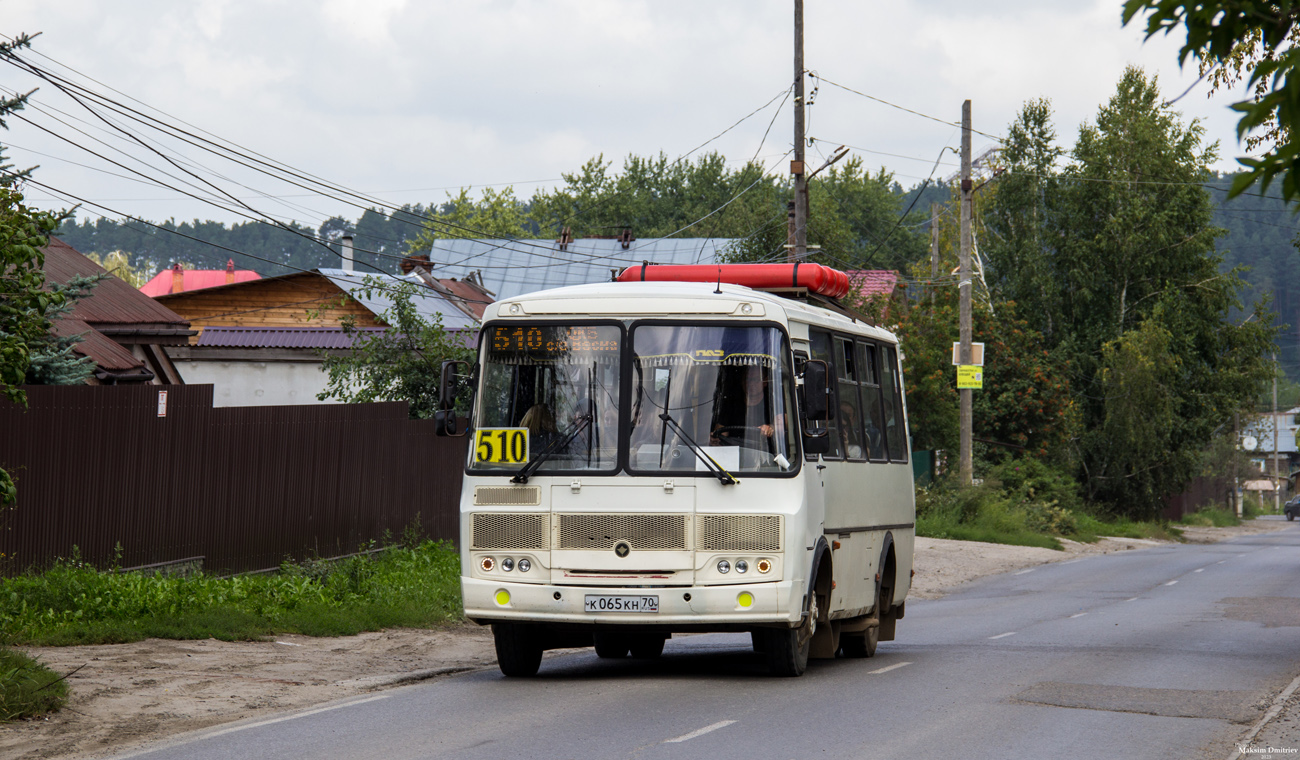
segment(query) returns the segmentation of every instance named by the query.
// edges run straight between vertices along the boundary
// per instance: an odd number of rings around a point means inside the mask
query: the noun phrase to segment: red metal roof
[[[472,313],[476,319],[482,320],[487,306],[496,299],[472,283],[454,278],[438,278],[438,282],[454,295],[459,298]]]
[[[875,296],[883,296],[888,297],[892,295],[898,283],[898,272],[891,270],[849,270],[845,272],[849,277],[852,289],[856,291],[865,299],[869,299]]]
[[[237,270],[232,268],[217,270],[181,270],[182,278],[182,292],[190,291],[261,279],[261,275],[251,270]],[[152,297],[166,295],[173,292],[175,269],[165,269],[140,288],[140,292]]]

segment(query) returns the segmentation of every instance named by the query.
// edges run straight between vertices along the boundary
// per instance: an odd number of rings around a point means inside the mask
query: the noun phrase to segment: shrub
[[[57,710],[67,702],[67,684],[62,678],[36,660],[21,652],[0,647],[0,723],[28,717],[33,717]]]

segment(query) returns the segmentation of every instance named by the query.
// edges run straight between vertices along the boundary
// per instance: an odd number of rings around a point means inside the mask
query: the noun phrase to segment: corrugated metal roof
[[[67,318],[55,321],[51,332],[60,337],[81,336],[82,340],[74,345],[74,351],[93,360],[100,369],[116,372],[120,372],[144,367],[144,362],[138,359],[126,348],[94,329],[83,321],[75,319]]]
[[[188,329],[189,323],[182,317],[117,277],[109,277],[96,285],[89,295],[77,304],[72,316],[91,325],[122,325],[161,326]],[[92,276],[107,273],[104,269],[59,239],[52,237],[46,249],[44,270],[48,281],[63,284],[76,275]]]
[[[430,254],[434,271],[441,277],[466,277],[475,270],[481,270],[485,286],[502,299],[540,290],[565,286],[610,281],[612,269],[641,264],[645,260],[660,264],[712,263],[734,241],[720,238],[657,238],[631,241],[626,249],[618,239],[575,239],[562,251],[556,241],[544,239],[511,240],[489,239],[452,239],[436,241]]]
[[[367,276],[381,281],[409,282],[420,286],[411,300],[418,314],[427,319],[441,313],[443,327],[447,329],[472,329],[477,326],[474,320],[429,287],[416,275],[398,276],[337,269],[322,268],[317,271],[354,298],[373,313],[379,316],[394,305],[391,296],[383,289],[373,289],[369,296],[364,293]]]
[[[228,270],[182,270],[182,291],[186,292],[233,284],[227,280]],[[165,269],[138,289],[144,294],[154,297],[171,293],[174,281],[174,269]],[[261,279],[261,275],[251,270],[233,270],[233,283],[246,282]]]
[[[353,340],[340,328],[267,328],[210,326],[204,329],[196,345],[202,347],[294,348],[315,349],[346,349],[351,347]],[[388,328],[358,328],[356,335],[363,335],[383,332]]]
[[[858,291],[865,299],[878,295],[892,296],[898,281],[898,272],[891,270],[848,270],[844,272],[849,276],[852,287]]]

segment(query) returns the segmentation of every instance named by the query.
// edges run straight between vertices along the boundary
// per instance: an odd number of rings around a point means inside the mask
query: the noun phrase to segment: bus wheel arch
[[[877,585],[876,616],[879,621],[879,641],[892,641],[895,637],[897,614],[893,605],[895,591],[897,587],[897,560],[892,533],[887,533],[881,553]]]

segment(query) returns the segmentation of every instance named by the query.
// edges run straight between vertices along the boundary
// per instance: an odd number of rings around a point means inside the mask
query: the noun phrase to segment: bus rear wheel
[[[661,656],[666,643],[666,637],[653,634],[642,634],[631,638],[630,645],[631,658],[638,659],[655,659]]]
[[[492,627],[499,668],[506,677],[530,677],[537,674],[542,657],[543,647],[537,631],[527,626],[509,623],[494,623]]]

